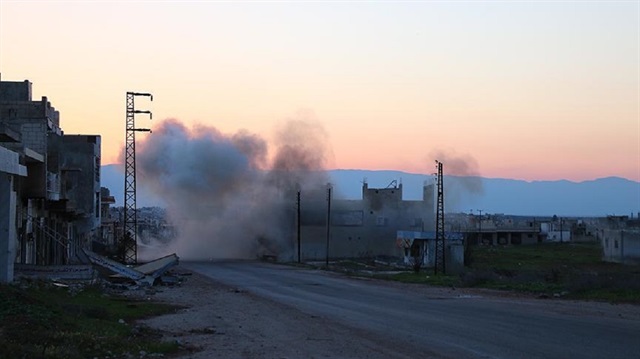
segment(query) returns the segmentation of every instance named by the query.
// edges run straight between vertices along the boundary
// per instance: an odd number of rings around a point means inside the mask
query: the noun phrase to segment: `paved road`
[[[617,307],[607,304],[544,300],[501,298],[497,297],[460,295],[453,291],[436,290],[415,286],[396,285],[385,282],[354,279],[320,271],[308,270],[287,266],[250,262],[209,262],[205,263],[186,263],[182,265],[215,280],[298,309],[309,314],[322,316],[351,327],[405,343],[434,357],[457,358],[640,358],[640,307]]]

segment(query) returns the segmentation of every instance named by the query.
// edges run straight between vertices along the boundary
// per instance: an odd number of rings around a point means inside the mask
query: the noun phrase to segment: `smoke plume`
[[[439,160],[443,165],[443,172],[446,177],[444,183],[445,206],[447,211],[458,211],[462,209],[457,207],[462,199],[466,197],[482,195],[484,191],[477,161],[471,155],[465,154],[459,154],[452,150],[446,151],[440,150],[436,150],[431,152],[429,157],[433,160]]]
[[[277,130],[273,160],[269,164],[268,143],[260,136],[243,130],[231,135],[222,133],[215,128],[199,125],[190,129],[178,120],[170,119],[160,124],[151,135],[137,143],[137,170],[144,185],[161,195],[166,203],[168,220],[177,228],[177,238],[155,253],[140,253],[144,256],[154,257],[175,251],[181,258],[192,260],[218,258],[254,258],[263,254],[277,255],[285,259],[293,254],[291,233],[295,224],[295,191],[303,189],[321,190],[328,177],[324,171],[327,137],[322,127],[316,122],[306,119],[291,119]]]

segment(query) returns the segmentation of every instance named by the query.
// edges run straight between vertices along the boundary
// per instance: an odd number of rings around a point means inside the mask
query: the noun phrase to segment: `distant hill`
[[[637,216],[640,211],[640,182],[614,177],[610,177],[580,182],[573,182],[565,180],[551,181],[527,181],[508,179],[445,176],[444,182],[445,196],[445,211],[450,212],[465,212],[481,210],[485,213],[500,213],[518,215],[538,215],[581,216],[632,215]],[[434,177],[421,174],[415,174],[395,171],[336,170],[330,172],[340,195],[346,198],[361,198],[361,189],[363,178],[367,179],[369,187],[387,187],[394,179],[402,182],[404,199],[422,199],[422,186],[425,181],[434,183]]]
[[[444,184],[445,192],[445,211],[450,212],[465,212],[481,210],[485,213],[500,213],[516,215],[548,216],[552,215],[567,216],[575,216],[636,215],[640,212],[640,182],[614,177],[578,182],[564,180],[554,181],[529,181],[475,177],[445,176]],[[329,172],[335,187],[336,198],[357,199],[362,198],[362,183],[365,178],[370,188],[385,188],[395,180],[403,184],[403,199],[408,200],[417,200],[422,198],[422,190],[424,183],[435,183],[434,176],[393,171],[344,170],[333,170]],[[123,171],[116,165],[107,165],[102,167],[102,187],[108,187],[115,198],[117,207],[123,205],[124,178]],[[137,203],[138,207],[151,206],[164,206],[162,199],[146,190],[143,183],[138,182]]]

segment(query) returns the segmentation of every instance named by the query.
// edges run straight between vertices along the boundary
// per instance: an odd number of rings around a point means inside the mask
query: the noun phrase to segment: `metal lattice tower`
[[[124,195],[124,228],[122,241],[123,249],[123,262],[127,264],[133,264],[137,263],[137,223],[136,190],[136,170],[135,147],[135,132],[149,132],[152,130],[141,128],[135,128],[135,115],[140,113],[149,114],[151,119],[152,115],[150,111],[145,111],[135,110],[134,99],[137,96],[142,96],[149,97],[152,102],[153,96],[149,93],[126,92],[126,126],[125,149],[125,172]]]
[[[442,163],[436,160],[437,166],[437,198],[436,221],[435,255],[435,260],[434,273],[437,274],[440,272],[445,275],[445,243],[444,220],[444,205],[443,182],[443,176]]]

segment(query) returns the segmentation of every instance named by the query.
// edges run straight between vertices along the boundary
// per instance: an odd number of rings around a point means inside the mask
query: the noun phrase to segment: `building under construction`
[[[38,100],[32,100],[32,84],[28,81],[13,82],[0,80],[0,282],[9,282],[13,280],[14,263],[41,265],[65,264],[77,261],[78,251],[83,248],[90,248],[92,240],[100,236],[101,216],[100,158],[101,154],[101,137],[97,135],[65,135],[61,127],[59,113],[45,96]]]

